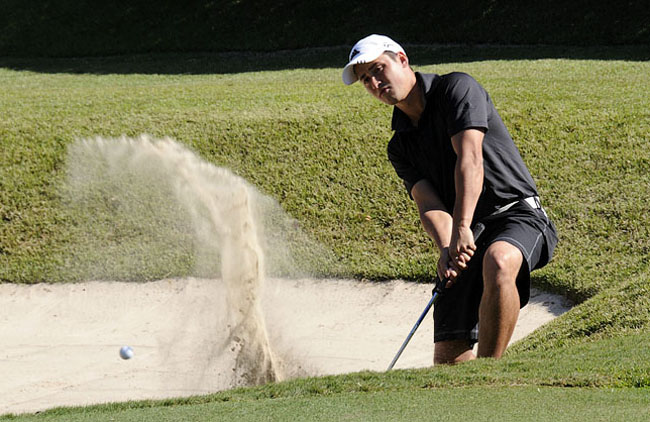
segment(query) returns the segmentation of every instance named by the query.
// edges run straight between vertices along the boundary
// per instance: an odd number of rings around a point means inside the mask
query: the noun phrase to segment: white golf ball
[[[125,360],[128,359],[132,358],[134,355],[133,349],[129,346],[123,346],[120,350],[120,357]]]

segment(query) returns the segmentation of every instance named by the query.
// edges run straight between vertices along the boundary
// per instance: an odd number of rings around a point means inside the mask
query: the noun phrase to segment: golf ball
[[[120,350],[120,352],[119,353],[121,358],[126,360],[132,358],[134,355],[133,349],[129,346],[123,346]]]

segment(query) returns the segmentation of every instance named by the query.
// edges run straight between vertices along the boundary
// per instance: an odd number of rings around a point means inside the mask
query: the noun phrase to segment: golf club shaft
[[[387,370],[388,372],[392,369],[410,340],[421,323],[433,305],[439,295],[436,291],[429,301],[427,305],[412,329],[411,330],[395,356],[391,362]]]
[[[438,276],[436,276],[433,294],[427,305],[408,335],[388,367],[387,371],[390,371],[394,366],[417,329],[439,297],[448,282],[448,279],[441,280]],[[477,223],[473,231],[474,238],[475,242],[483,232],[486,227],[481,223]]]

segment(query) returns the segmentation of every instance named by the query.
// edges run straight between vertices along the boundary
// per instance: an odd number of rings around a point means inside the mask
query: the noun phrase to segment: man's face
[[[405,99],[410,92],[415,82],[415,76],[409,66],[407,57],[403,53],[398,53],[394,59],[387,54],[383,54],[375,60],[369,63],[355,65],[354,69],[355,73],[368,92],[381,101],[389,105],[394,105]]]

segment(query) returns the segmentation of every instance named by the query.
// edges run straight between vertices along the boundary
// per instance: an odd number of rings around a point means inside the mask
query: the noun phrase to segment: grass
[[[87,59],[0,59],[0,280],[13,283],[66,282],[87,279],[93,268],[82,263],[97,259],[96,252],[84,246],[78,218],[67,205],[62,192],[67,147],[79,137],[151,134],[176,138],[211,163],[228,167],[277,201],[307,234],[332,253],[335,261],[317,270],[327,274],[377,280],[399,278],[425,282],[433,271],[433,246],[422,233],[416,212],[384,156],[389,133],[390,110],[365,95],[360,86],[344,87],[330,60],[336,49],[324,53],[324,66],[318,67],[318,58],[302,51],[268,54],[142,56]],[[544,202],[562,237],[552,264],[533,275],[535,285],[566,294],[579,306],[513,347],[502,361],[487,360],[457,367],[300,380],[200,398],[55,411],[32,417],[37,419],[94,420],[200,419],[199,415],[254,417],[265,411],[288,417],[378,419],[391,402],[406,415],[420,415],[438,408],[428,404],[444,397],[452,419],[465,409],[463,397],[495,398],[500,407],[478,406],[476,412],[503,408],[513,419],[522,408],[506,398],[510,393],[535,409],[536,400],[553,401],[560,411],[610,415],[610,419],[631,420],[648,409],[650,296],[649,187],[650,155],[646,146],[650,132],[650,101],[642,88],[650,84],[650,65],[632,49],[627,59],[621,49],[599,49],[597,59],[588,59],[593,49],[564,49],[561,57],[545,58],[546,48],[431,49],[422,47],[412,49],[416,69],[443,73],[456,69],[472,74],[488,89],[537,182]],[[192,261],[184,255],[138,274],[140,280],[192,273]],[[106,251],[133,237],[133,232],[119,233],[107,224],[96,228],[107,235]],[[126,278],[129,272],[117,262],[111,275]],[[297,68],[281,69],[290,58]]]
[[[82,412],[59,411],[31,417],[22,417],[17,420],[26,421],[32,420],[47,421],[65,420],[70,422],[83,421],[175,421],[180,420],[205,421],[222,420],[255,421],[263,420],[274,421],[308,420],[313,421],[329,421],[333,420],[350,421],[460,421],[464,420],[491,421],[498,415],[499,420],[508,421],[532,420],[547,421],[573,421],[577,420],[610,421],[616,420],[635,421],[646,421],[648,416],[648,392],[637,389],[570,389],[543,387],[519,387],[490,388],[470,387],[446,389],[428,389],[416,394],[407,391],[361,392],[302,398],[280,399],[260,399],[245,403],[234,401],[158,407],[118,409],[107,407],[92,408]]]

